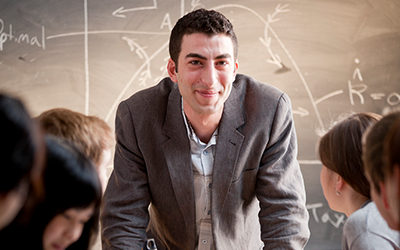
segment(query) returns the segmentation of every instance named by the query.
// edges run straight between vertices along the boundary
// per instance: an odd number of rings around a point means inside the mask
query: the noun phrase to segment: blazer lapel
[[[222,209],[231,184],[236,167],[237,160],[244,140],[244,135],[237,130],[244,122],[242,111],[238,94],[235,88],[232,88],[232,91],[224,106],[224,112],[220,123],[215,157],[214,162],[213,173],[212,196],[212,205],[219,213]]]
[[[163,149],[175,196],[177,202],[186,224],[186,229],[189,232],[193,232],[193,238],[195,231],[195,205],[193,185],[193,174],[190,151],[190,145],[186,129],[182,115],[181,106],[181,97],[177,88],[171,92],[168,103],[167,112],[163,129],[163,133],[170,138],[163,145]]]

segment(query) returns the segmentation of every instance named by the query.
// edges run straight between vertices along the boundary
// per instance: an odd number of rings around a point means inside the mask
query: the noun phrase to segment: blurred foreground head
[[[34,187],[31,191],[37,195],[42,191],[41,178],[43,166],[44,153],[43,141],[35,123],[33,121],[22,101],[9,95],[0,93],[0,122],[1,126],[0,135],[0,157],[2,161],[0,168],[0,230],[7,225],[13,220],[24,204],[29,193],[30,187]]]
[[[364,138],[363,151],[363,158],[365,165],[365,171],[371,185],[371,195],[379,210],[383,218],[387,221],[389,226],[393,229],[400,230],[399,219],[399,200],[400,168],[399,164],[400,147],[398,139],[400,139],[399,133],[400,112],[394,112],[385,116],[368,131]]]

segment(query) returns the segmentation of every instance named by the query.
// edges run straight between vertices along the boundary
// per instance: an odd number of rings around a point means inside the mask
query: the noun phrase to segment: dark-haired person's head
[[[385,205],[391,215],[391,219],[392,223],[390,223],[392,229],[400,231],[400,118],[398,118],[390,130],[387,137],[385,138],[384,149],[384,159],[385,167],[384,172],[385,172],[383,185],[386,191],[385,198]]]
[[[43,227],[42,241],[44,250],[63,249],[88,249],[93,242],[93,237],[97,236],[100,203],[102,195],[101,184],[93,163],[89,158],[76,148],[76,146],[69,141],[54,137],[46,136],[46,144],[48,149],[47,160],[47,168],[45,172],[44,179],[46,194],[45,202],[41,205],[42,209],[38,212],[36,220],[40,219],[44,223]]]
[[[175,25],[171,32],[169,44],[169,49],[170,57],[174,62],[176,66],[176,72],[178,72],[178,60],[181,50],[182,40],[185,35],[189,35],[197,33],[204,34],[210,37],[217,35],[224,35],[230,38],[233,44],[234,52],[234,61],[236,61],[238,54],[238,43],[236,35],[233,29],[233,26],[229,20],[222,14],[214,10],[198,9],[187,14],[179,19]]]
[[[400,133],[398,129],[400,120],[400,112],[394,112],[385,116],[368,131],[364,137],[363,154],[363,159],[365,163],[365,171],[371,185],[371,195],[379,210],[383,218],[387,221],[389,226],[393,229],[400,230],[399,221],[399,181],[400,175],[399,171]],[[391,185],[395,185],[394,187],[390,188]]]
[[[345,213],[349,216],[353,212],[350,208],[353,204],[346,204],[343,199],[347,195],[353,199],[366,200],[370,199],[370,185],[364,173],[364,168],[362,158],[362,136],[368,128],[379,120],[382,116],[372,113],[356,113],[336,122],[328,132],[319,139],[318,150],[319,157],[323,165],[321,172],[321,184],[326,198],[329,204],[330,208],[336,211]]]
[[[385,191],[382,195],[382,200],[385,200],[384,205],[391,217],[388,222],[391,228],[395,230],[400,231],[400,118],[398,118],[389,131],[388,135],[385,139],[384,148],[384,173],[384,180],[382,184]]]
[[[39,189],[41,170],[39,152],[41,149],[40,135],[27,110],[21,100],[6,94],[0,94],[0,122],[1,126],[0,137],[0,155],[2,162],[0,169],[0,230],[7,225],[13,220],[22,207],[27,197],[31,185]]]

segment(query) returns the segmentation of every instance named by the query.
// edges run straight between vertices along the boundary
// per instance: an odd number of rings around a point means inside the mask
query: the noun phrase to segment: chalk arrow
[[[309,111],[300,107],[299,106],[298,110],[293,110],[293,114],[296,114],[301,116],[302,117],[309,115]]]
[[[122,18],[126,18],[126,15],[120,14],[118,13],[122,13],[124,11],[124,7],[120,7],[119,9],[115,10],[112,14],[113,16]]]
[[[143,10],[153,10],[157,9],[157,0],[153,0],[153,6],[141,7],[125,9],[124,7],[121,7],[116,10],[112,13],[113,16],[121,18],[126,18],[126,14],[125,16],[123,13],[136,11]]]

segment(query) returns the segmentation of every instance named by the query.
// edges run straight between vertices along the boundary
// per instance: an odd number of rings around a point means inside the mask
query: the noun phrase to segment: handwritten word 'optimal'
[[[41,36],[40,40],[37,36],[31,36],[31,37],[27,34],[26,33],[22,33],[18,35],[15,36],[13,33],[12,24],[9,25],[9,29],[7,33],[4,28],[5,28],[4,22],[0,17],[0,51],[3,51],[4,48],[4,44],[9,41],[14,42],[19,44],[24,42],[29,45],[36,46],[45,50],[45,29],[42,25]]]

